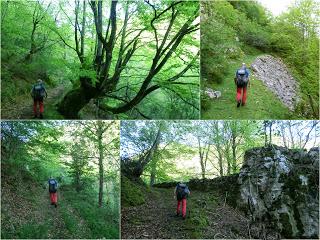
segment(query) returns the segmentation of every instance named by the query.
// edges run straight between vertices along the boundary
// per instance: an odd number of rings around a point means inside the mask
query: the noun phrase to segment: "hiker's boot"
[[[178,217],[180,215],[177,211],[176,216]]]
[[[37,114],[34,114],[34,119],[38,118],[37,117]]]
[[[43,115],[44,114],[40,113],[40,119],[43,119]]]
[[[186,218],[186,216],[182,216],[182,219],[185,220]]]
[[[237,108],[239,108],[241,103],[240,99],[237,103]]]
[[[57,204],[55,202],[54,206],[55,204],[55,208],[57,208]]]
[[[241,105],[244,106],[245,106],[245,102],[244,104],[243,101]]]

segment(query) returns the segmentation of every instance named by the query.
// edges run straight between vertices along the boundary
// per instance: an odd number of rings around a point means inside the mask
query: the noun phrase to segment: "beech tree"
[[[99,161],[95,162],[98,166],[99,170],[99,187],[98,204],[100,208],[102,206],[104,191],[104,184],[106,163],[106,156],[110,156],[110,151],[106,148],[110,148],[112,145],[117,146],[117,141],[119,141],[119,137],[116,135],[106,135],[109,134],[117,128],[117,123],[114,121],[109,122],[101,121],[88,121],[79,123],[84,127],[84,132],[89,140],[90,140],[97,151],[97,155],[92,156]]]
[[[154,122],[146,124],[146,128],[142,128],[140,127],[139,131],[141,135],[139,136],[132,132],[133,128],[136,123],[132,122],[127,122],[122,129],[122,133],[126,135],[125,139],[131,140],[130,144],[128,147],[129,149],[134,148],[131,153],[124,150],[125,157],[124,155],[121,162],[122,166],[121,170],[127,177],[135,179],[139,179],[148,163],[152,160],[159,149],[159,145],[161,140],[161,133],[163,130],[163,122],[154,123]],[[122,149],[126,147],[125,145],[120,146]]]
[[[104,111],[114,114],[124,113],[135,108],[143,117],[148,118],[136,106],[158,89],[165,89],[180,97],[184,103],[198,110],[198,104],[195,100],[185,99],[176,86],[192,86],[197,89],[198,83],[187,81],[186,74],[192,70],[197,69],[196,64],[200,52],[189,51],[188,47],[194,48],[198,45],[193,43],[193,35],[199,28],[199,22],[195,21],[199,14],[199,3],[178,1],[153,3],[151,1],[137,2],[128,1],[124,2],[112,1],[108,6],[104,1],[89,1],[93,16],[96,35],[95,49],[91,63],[86,62],[88,55],[83,52],[86,47],[85,33],[86,21],[86,2],[75,1],[74,32],[75,44],[70,44],[60,35],[63,42],[77,53],[83,71],[91,73],[80,76],[80,85],[67,93],[59,106],[59,110],[66,118],[77,118],[80,110],[92,99],[100,100],[98,107]],[[106,22],[103,12],[107,9],[110,14]],[[82,8],[82,23],[79,25],[79,14]],[[140,74],[136,76],[130,74],[140,70]],[[140,61],[141,65],[137,66],[135,61]],[[191,75],[188,77],[196,77],[198,73]],[[135,78],[134,83],[130,78]],[[124,15],[120,15],[121,9]],[[107,27],[103,24],[107,22]],[[126,77],[125,73],[129,73]]]

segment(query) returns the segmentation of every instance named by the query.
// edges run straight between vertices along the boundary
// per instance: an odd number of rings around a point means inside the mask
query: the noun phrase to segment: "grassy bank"
[[[234,81],[235,71],[242,65],[240,60],[229,65],[229,69],[224,81],[220,84],[212,83],[209,78],[205,86],[221,92],[221,97],[217,99],[210,99],[206,96],[202,101],[202,107],[201,118],[204,119],[288,119],[297,118],[286,106],[282,104],[280,100],[259,80],[254,77],[251,71],[250,79],[251,85],[247,90],[247,102],[244,107],[236,108],[236,88]],[[255,53],[244,57],[243,61],[249,66],[259,56]]]

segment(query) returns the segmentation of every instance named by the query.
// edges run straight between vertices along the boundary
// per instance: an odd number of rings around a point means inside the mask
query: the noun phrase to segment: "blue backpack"
[[[176,188],[177,199],[180,200],[188,197],[188,196],[190,192],[187,185],[185,184],[178,184]]]
[[[238,87],[242,87],[246,86],[248,82],[248,78],[247,76],[246,69],[244,68],[242,68],[238,70],[237,73],[237,85]]]
[[[55,193],[57,190],[57,181],[53,179],[51,179],[47,182],[49,182],[49,192],[51,193]]]
[[[34,85],[32,90],[33,96],[36,100],[37,99],[45,97],[45,89],[43,84],[42,83],[38,83]]]

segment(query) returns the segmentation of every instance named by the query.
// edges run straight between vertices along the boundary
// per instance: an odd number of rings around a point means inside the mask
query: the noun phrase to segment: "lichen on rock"
[[[319,238],[319,191],[319,148],[313,148],[308,152],[300,150],[292,150],[273,145],[268,147],[256,148],[247,151],[245,154],[243,167],[240,171],[238,179],[240,197],[237,203],[240,208],[245,209],[253,208],[253,213],[255,218],[268,219],[271,225],[280,232],[283,237],[290,238]],[[248,206],[249,199],[251,206]]]
[[[251,65],[251,67],[256,78],[260,80],[279,98],[281,102],[285,105],[292,111],[293,111],[296,105],[299,100],[299,87],[297,82],[292,75],[289,70],[286,66],[282,61],[282,60],[269,55],[265,55],[257,58]]]

